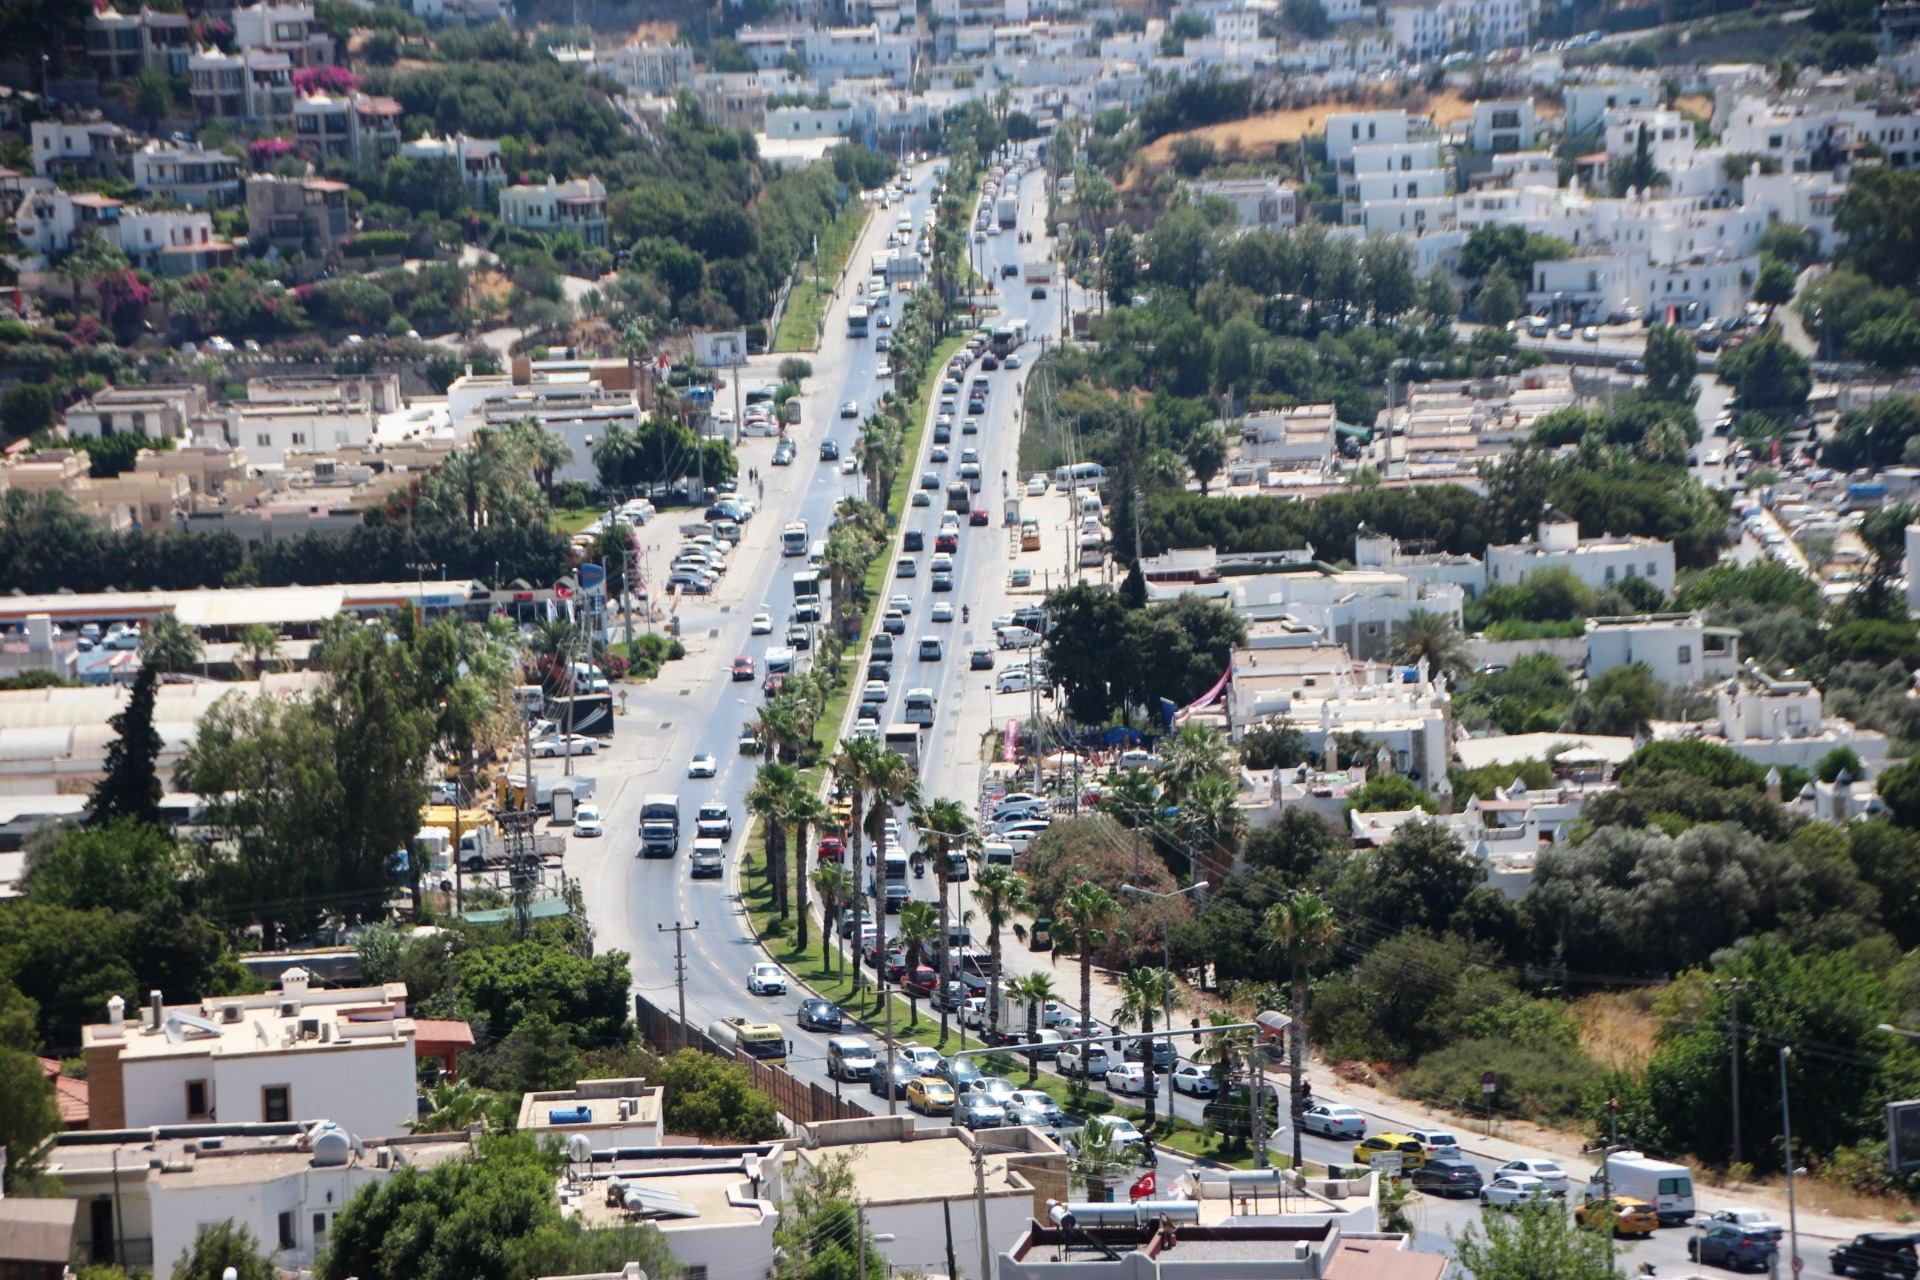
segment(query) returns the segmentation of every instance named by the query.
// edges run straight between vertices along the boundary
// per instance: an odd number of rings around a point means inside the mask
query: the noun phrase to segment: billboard
[[[1920,1170],[1920,1099],[1891,1102],[1886,1106],[1890,1170],[1897,1174]]]
[[[713,368],[735,367],[747,363],[747,345],[744,331],[695,333],[692,337],[694,362],[700,367]]]

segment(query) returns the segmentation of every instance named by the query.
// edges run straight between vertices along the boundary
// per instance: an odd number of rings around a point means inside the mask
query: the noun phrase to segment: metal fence
[[[726,1048],[696,1026],[682,1025],[676,1016],[635,993],[635,1016],[643,1042],[656,1052],[665,1054],[688,1048],[738,1061],[746,1068],[750,1086],[772,1098],[777,1110],[798,1125],[833,1120],[868,1118],[872,1114],[856,1102],[845,1099],[815,1083],[803,1081],[781,1067]]]

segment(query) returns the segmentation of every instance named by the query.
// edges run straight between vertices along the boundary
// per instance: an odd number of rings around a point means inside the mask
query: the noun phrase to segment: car
[[[790,443],[783,441],[781,445],[776,447],[771,461],[774,466],[791,466],[796,456],[796,450]]]
[[[583,837],[600,837],[603,833],[603,820],[599,808],[594,805],[581,805],[575,809],[573,827],[574,834]]]
[[[897,560],[894,577],[899,578],[910,578],[918,575],[918,564],[917,559],[911,556],[904,556]]]
[[[1589,325],[1582,330],[1581,336],[1584,341],[1596,343],[1599,341],[1600,335],[1597,327]]]
[[[736,682],[749,682],[755,679],[756,673],[755,661],[751,656],[743,655],[733,661],[731,679]]]
[[[1545,1185],[1551,1193],[1557,1196],[1564,1196],[1568,1193],[1570,1182],[1567,1174],[1555,1161],[1541,1158],[1525,1158],[1511,1161],[1494,1170],[1496,1178],[1504,1176],[1525,1176],[1535,1178]]]
[[[1708,1221],[1725,1222],[1768,1230],[1778,1239],[1784,1234],[1784,1228],[1767,1211],[1755,1208],[1734,1206],[1715,1210]]]
[[[786,643],[793,648],[802,650],[809,649],[811,645],[811,630],[807,624],[800,622],[790,624],[785,634]]]
[[[995,652],[992,646],[984,645],[973,645],[969,652],[969,670],[993,671]]]
[[[1466,1160],[1440,1159],[1427,1161],[1409,1175],[1411,1187],[1417,1191],[1429,1191],[1444,1197],[1459,1195],[1476,1198],[1484,1186],[1484,1179],[1476,1167]]]
[[[814,1030],[836,1033],[843,1029],[845,1021],[843,1012],[834,1004],[829,1001],[815,998],[802,1001],[797,1011],[797,1022],[802,1030]]]
[[[749,972],[747,980],[747,988],[750,994],[761,995],[785,995],[789,991],[785,973],[779,966],[771,963],[761,963],[753,966]]]
[[[949,450],[943,446],[935,446],[930,450],[929,461],[936,464],[945,464],[951,461]]]
[[[1550,1199],[1552,1194],[1539,1179],[1521,1175],[1495,1177],[1493,1182],[1480,1190],[1478,1197],[1482,1204],[1489,1209],[1513,1209],[1525,1204]]]
[[[943,483],[938,473],[930,471],[922,473],[919,481],[920,489],[935,491],[943,488]]]
[[[906,619],[904,614],[897,609],[890,608],[883,613],[882,626],[885,632],[892,635],[902,635],[906,629]]]
[[[998,673],[995,685],[995,691],[1002,694],[1015,693],[1026,693],[1032,691],[1033,683],[1030,674],[1024,670],[1008,670]]]
[[[838,460],[840,456],[840,450],[838,444],[835,440],[830,438],[822,440],[819,446],[819,459],[826,461]]]
[[[945,1081],[931,1076],[918,1076],[907,1085],[905,1097],[908,1107],[925,1115],[932,1116],[937,1114],[952,1115],[955,1109],[956,1096],[952,1086]]]
[[[1152,1059],[1156,1072],[1163,1074],[1171,1070],[1177,1063],[1177,1058],[1173,1045],[1165,1038],[1152,1041]],[[1146,1060],[1146,1051],[1142,1039],[1129,1037],[1123,1041],[1123,1060],[1129,1062],[1142,1062]],[[1043,830],[1051,820],[1044,815],[1037,814],[1029,818],[1002,825],[1004,830],[1013,830],[1030,824]]]
[[[898,1056],[907,1063],[920,1075],[934,1075],[945,1061],[944,1057],[936,1050],[929,1046],[919,1045],[904,1045],[897,1049]]]
[[[1573,326],[1569,323],[1561,323],[1554,331],[1554,336],[1559,339],[1565,340],[1570,339],[1574,336],[1574,331]]]
[[[910,505],[917,508],[932,507],[932,500],[929,492],[923,489],[913,491]]]
[[[595,739],[582,735],[555,734],[535,741],[532,745],[533,755],[544,758],[591,755],[595,754],[598,745]],[[109,641],[108,648],[114,647]]]
[[[990,515],[986,509],[976,507],[969,512],[969,526],[974,527],[987,527],[990,523]]]
[[[954,614],[952,604],[948,601],[937,601],[931,606],[930,621],[935,622],[952,622]]]
[[[1721,1265],[1733,1270],[1768,1270],[1777,1260],[1780,1239],[1769,1230],[1735,1223],[1710,1221],[1687,1240],[1688,1257],[1702,1265]],[[1836,1266],[1836,1273],[1845,1274]]]
[[[973,1082],[982,1078],[984,1074],[976,1063],[971,1058],[943,1058],[933,1073],[956,1089],[971,1089]]]
[[[933,573],[931,579],[931,590],[936,593],[952,592],[954,586],[952,574],[948,573]]]
[[[1032,1126],[1055,1134],[1067,1125],[1067,1117],[1052,1097],[1043,1091],[1037,1090],[1016,1090],[1003,1106],[1006,1122],[1013,1125]]]
[[[1022,363],[1018,353],[1009,353],[1002,362],[1002,368],[1008,370],[1016,370],[1020,368]]]
[[[1315,1103],[1304,1109],[1299,1122],[1301,1130],[1333,1138],[1363,1138],[1366,1131],[1366,1119],[1353,1107],[1332,1103]]]
[[[770,612],[762,609],[754,614],[751,623],[751,635],[762,635],[771,634],[774,625]]]
[[[1853,1240],[1830,1251],[1830,1266],[1836,1276],[1896,1277],[1900,1280],[1915,1280],[1916,1272],[1920,1272],[1920,1259],[1916,1258],[1915,1246],[1917,1237],[1913,1233],[1872,1232],[1856,1236]]]
[[[1007,1121],[1004,1106],[987,1095],[975,1092],[969,1092],[960,1096],[954,1112],[957,1122],[968,1129],[999,1128]]]
[[[856,419],[859,415],[859,407],[857,401],[849,400],[840,407],[840,418],[845,419]]]
[[[882,334],[875,339],[874,348],[877,352],[883,353],[890,352],[892,344],[890,336]]]
[[[1396,1152],[1400,1153],[1403,1172],[1418,1168],[1426,1159],[1425,1148],[1417,1141],[1405,1133],[1386,1132],[1366,1138],[1353,1148],[1353,1163],[1359,1165],[1369,1165],[1373,1156],[1381,1153]]]
[[[1649,1236],[1659,1227],[1659,1219],[1652,1206],[1642,1199],[1623,1195],[1605,1196],[1592,1191],[1574,1213],[1577,1225],[1590,1226],[1610,1221],[1615,1234],[1625,1236]]]
[[[869,1091],[884,1098],[895,1099],[903,1097],[919,1075],[919,1071],[911,1061],[897,1057],[890,1069],[884,1065],[884,1057],[869,1076]]]
[[[1110,1136],[1110,1147],[1114,1152],[1131,1161],[1135,1161],[1147,1150],[1146,1137],[1131,1121],[1123,1118],[1104,1117]]]
[[[717,774],[717,761],[711,753],[699,753],[692,757],[689,764],[687,774],[688,778],[714,778]]]
[[[1179,1062],[1168,1076],[1171,1089],[1196,1097],[1210,1097],[1218,1092],[1218,1084],[1210,1069],[1191,1062]]]
[[[1109,1055],[1105,1047],[1099,1044],[1083,1045],[1069,1045],[1062,1046],[1058,1052],[1056,1060],[1058,1070],[1063,1076],[1078,1075],[1105,1075],[1111,1064]]]
[[[1149,1084],[1144,1064],[1136,1063],[1124,1063],[1110,1067],[1104,1075],[1108,1089],[1114,1093],[1144,1095],[1148,1092]]]
[[[1045,300],[1048,296],[1048,290],[1043,286],[1034,286],[1030,292],[1030,299],[1035,300]]]
[[[1019,271],[1019,266],[1015,263],[1003,263],[1001,269],[1001,278],[1012,278],[1018,275]]]
[[[922,662],[935,662],[942,661],[944,657],[944,648],[940,638],[933,636],[926,636],[921,638],[918,651],[918,659]]]
[[[903,546],[906,551],[924,551],[924,531],[916,529],[910,529],[905,532]]]

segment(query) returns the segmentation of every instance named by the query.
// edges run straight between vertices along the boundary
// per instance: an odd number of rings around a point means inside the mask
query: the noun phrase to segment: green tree
[[[1003,933],[1010,925],[1018,932],[1020,928],[1012,919],[1027,903],[1027,888],[1024,879],[1007,866],[984,866],[974,881],[974,897],[987,926],[988,947],[991,960],[988,997],[986,1032],[990,1043],[1000,1035],[1000,993],[1003,970],[1001,962]]]
[[[1659,701],[1659,689],[1650,667],[1643,663],[1632,663],[1613,668],[1590,680],[1587,691],[1579,696],[1570,707],[1564,727],[1570,732],[1622,736],[1644,735],[1650,731],[1652,717]]]
[[[125,816],[81,826],[64,828],[49,842],[30,845],[26,890],[35,900],[80,911],[99,909],[134,913],[153,903],[176,900],[187,867],[167,830]]]
[[[143,664],[165,673],[186,672],[200,661],[205,647],[196,631],[181,621],[175,613],[169,611],[157,615],[147,622],[140,638],[140,651]]]
[[[1217,429],[1209,428],[1198,432],[1189,438],[1184,451],[1186,460],[1200,486],[1203,496],[1208,492],[1211,482],[1225,466],[1227,459],[1227,447],[1224,435]]]
[[[1558,1280],[1611,1280],[1614,1275],[1611,1238],[1600,1232],[1578,1229],[1566,1205],[1554,1199],[1523,1205],[1514,1213],[1487,1213],[1453,1238],[1456,1255],[1464,1271],[1479,1280],[1537,1280],[1548,1275]]]
[[[1121,904],[1105,886],[1091,883],[1080,883],[1069,887],[1061,902],[1060,921],[1071,933],[1080,971],[1079,1018],[1083,1027],[1092,1025],[1092,969],[1096,952],[1108,944],[1124,917]]]
[[[1835,231],[1844,248],[1844,261],[1882,287],[1908,289],[1920,286],[1920,228],[1915,228],[1912,211],[1920,206],[1920,174],[1886,165],[1864,166],[1835,210]]]
[[[1758,413],[1778,422],[1791,422],[1803,412],[1813,383],[1809,361],[1791,348],[1777,329],[1768,329],[1758,338],[1720,354],[1715,376],[1735,391],[1741,411]]]
[[[1435,267],[1427,276],[1422,287],[1420,306],[1427,314],[1431,323],[1437,326],[1449,325],[1458,317],[1460,309],[1460,298],[1447,272],[1442,268]]]
[[[1764,256],[1752,292],[1752,301],[1770,305],[1784,305],[1792,301],[1796,285],[1796,274],[1791,264],[1774,257]]]
[[[964,808],[954,799],[940,798],[915,810],[915,825],[931,839],[938,895],[938,931],[936,937],[937,968],[944,985],[949,974],[952,870],[950,860],[955,852],[967,857],[981,842]],[[949,1028],[950,1002],[945,999],[943,988],[940,1043],[945,1044]]]
[[[1100,259],[1100,274],[1101,286],[1109,305],[1117,307],[1129,306],[1137,289],[1139,274],[1138,258],[1132,233],[1125,225],[1114,228],[1108,237]]]
[[[1297,726],[1282,717],[1257,726],[1245,732],[1238,745],[1241,760],[1249,769],[1264,770],[1295,766],[1308,759],[1311,754],[1307,737]]]
[[[770,1097],[751,1088],[745,1065],[688,1048],[675,1054],[653,1074],[666,1092],[666,1106],[663,1121],[670,1132],[691,1134],[716,1142],[765,1142],[787,1131]]]
[[[1012,998],[1023,1003],[1026,1011],[1025,1041],[1029,1047],[1026,1054],[1029,1071],[1027,1084],[1032,1085],[1037,1081],[1039,1056],[1039,1035],[1042,1012],[1046,1003],[1055,999],[1059,994],[1050,973],[1036,972],[1017,977],[1009,984],[1009,993]],[[1152,1107],[1149,1099],[1150,1118]]]
[[[1297,1105],[1302,1096],[1301,1089],[1308,1046],[1308,994],[1312,973],[1332,959],[1339,940],[1339,926],[1334,911],[1325,900],[1311,894],[1295,894],[1269,908],[1263,923],[1266,942],[1280,962],[1283,977],[1290,982],[1292,1021],[1289,1028],[1290,1095]],[[1296,1122],[1293,1126],[1293,1168],[1301,1167],[1301,1130]]]
[[[460,1017],[483,1021],[490,1037],[498,1039],[509,1036],[524,1018],[537,1012],[570,1029],[574,1041],[581,1049],[621,1041],[626,1035],[631,981],[625,953],[611,950],[590,959],[537,940],[471,949],[458,953],[455,961]]]
[[[34,1188],[40,1176],[39,1149],[44,1141],[60,1130],[61,1122],[52,1083],[33,1054],[14,1048],[0,1048],[0,1142],[10,1154],[4,1177],[6,1192],[17,1195]]]
[[[238,1280],[274,1280],[277,1272],[272,1260],[264,1255],[251,1230],[230,1220],[200,1226],[190,1250],[184,1251],[172,1267],[171,1280],[223,1280],[228,1268],[232,1268]]]
[[[1697,397],[1698,389],[1695,382],[1698,365],[1698,350],[1690,336],[1681,328],[1658,324],[1648,328],[1643,356],[1648,394],[1662,402],[1691,404]]]
[[[54,426],[56,407],[51,389],[43,383],[23,383],[7,390],[0,398],[0,428],[10,437],[22,439],[35,435]]]
[[[1475,312],[1483,323],[1493,326],[1505,326],[1520,314],[1522,297],[1511,276],[1503,269],[1496,269],[1484,282],[1475,298]]]
[[[1450,616],[1417,609],[1406,616],[1397,637],[1398,649],[1396,661],[1410,665],[1423,663],[1431,676],[1443,675],[1456,681],[1470,669],[1473,660],[1464,635]]]
[[[1175,975],[1168,969],[1155,966],[1133,968],[1121,976],[1119,985],[1123,1001],[1114,1018],[1116,1029],[1132,1027],[1142,1032],[1138,1047],[1147,1080],[1144,1129],[1150,1142],[1155,1125],[1158,1094],[1156,1058],[1151,1037],[1161,1011],[1182,1005]]]
[[[1114,1146],[1115,1133],[1110,1122],[1098,1116],[1092,1116],[1079,1129],[1062,1136],[1061,1143],[1066,1153],[1067,1172],[1073,1184],[1078,1185],[1091,1201],[1105,1201],[1111,1198],[1110,1183],[1126,1172],[1128,1165]]]
[[[909,979],[928,957],[929,946],[939,937],[940,912],[935,903],[914,900],[901,906],[895,936],[907,951],[904,958]],[[910,1023],[917,1026],[919,987],[909,981]],[[940,982],[946,981],[945,970],[941,970]]]
[[[106,824],[121,819],[158,828],[164,826],[160,805],[163,792],[155,767],[163,743],[153,723],[157,674],[154,667],[145,663],[137,675],[125,706],[108,720],[116,736],[107,751],[103,775],[89,798],[86,819],[90,824]]]
[[[860,1275],[885,1276],[890,1266],[863,1223],[851,1157],[835,1152],[798,1168],[788,1180],[774,1234],[776,1248],[771,1273],[773,1280],[855,1280]]]

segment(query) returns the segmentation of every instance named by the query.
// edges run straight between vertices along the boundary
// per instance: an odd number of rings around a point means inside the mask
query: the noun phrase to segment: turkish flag
[[[1149,1171],[1133,1183],[1129,1191],[1130,1201],[1136,1201],[1153,1196],[1156,1191],[1156,1177],[1154,1171]]]
[[[570,587],[563,585],[557,585],[554,590],[556,598],[563,599],[567,599],[571,597],[573,592]]]

